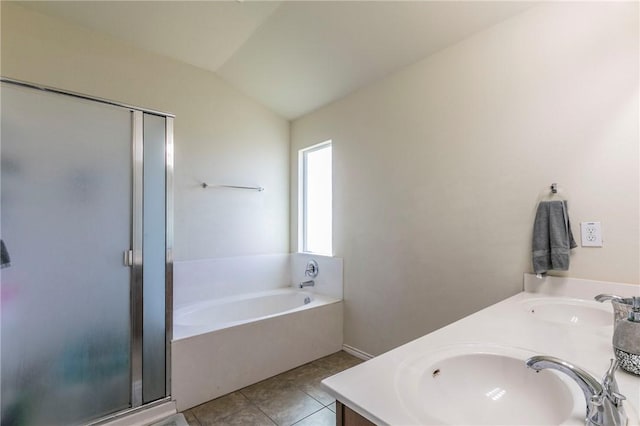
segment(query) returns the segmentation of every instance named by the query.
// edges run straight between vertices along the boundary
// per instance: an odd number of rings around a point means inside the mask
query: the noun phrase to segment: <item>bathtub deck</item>
[[[261,425],[276,426],[335,425],[335,400],[321,388],[320,380],[358,364],[363,361],[344,352],[340,351],[242,389],[184,411],[185,417],[190,426],[229,425]]]

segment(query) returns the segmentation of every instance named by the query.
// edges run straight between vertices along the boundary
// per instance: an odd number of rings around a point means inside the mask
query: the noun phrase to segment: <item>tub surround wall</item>
[[[191,261],[174,262],[174,307],[178,308],[199,301],[226,297],[240,294],[271,290],[288,286],[290,282],[290,254],[275,254],[271,255],[244,256],[206,259]]]
[[[314,280],[316,286],[304,288],[308,291],[323,294],[338,299],[343,299],[343,282],[342,259],[332,257],[302,253],[282,254],[214,258],[191,261],[174,262],[174,306],[177,308],[201,301],[292,286],[296,287],[301,282],[310,279],[303,274],[308,260],[314,259],[318,262],[320,272]]]
[[[291,246],[297,244],[297,150],[330,139],[333,143],[333,180],[334,252],[345,261],[345,343],[375,356],[522,290],[522,273],[531,270],[531,236],[537,200],[556,181],[567,200],[576,240],[580,241],[580,221],[602,221],[604,247],[573,249],[570,270],[559,275],[636,284],[640,281],[640,191],[638,115],[639,73],[639,15],[637,2],[552,2],[541,4],[470,37],[349,96],[293,122],[291,155],[292,187]]]
[[[343,260],[338,258],[307,253],[294,253],[290,255],[291,273],[291,279],[294,287],[303,282],[312,278],[305,276],[305,271],[308,261],[313,259],[318,263],[319,271],[318,276],[313,279],[316,284],[312,287],[307,287],[305,290],[326,295],[338,299],[343,299]]]

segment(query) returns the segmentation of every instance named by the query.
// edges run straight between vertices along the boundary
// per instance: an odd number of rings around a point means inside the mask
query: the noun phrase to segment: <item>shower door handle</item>
[[[125,249],[123,258],[124,264],[124,266],[128,267],[132,267],[134,263],[133,250],[126,250]]]

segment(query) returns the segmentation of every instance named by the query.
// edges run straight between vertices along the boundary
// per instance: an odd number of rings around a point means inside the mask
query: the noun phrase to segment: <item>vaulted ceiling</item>
[[[486,1],[157,1],[41,1],[20,3],[42,13],[61,18],[122,40],[130,44],[213,72],[237,88],[288,119],[295,119],[482,30],[531,7],[531,2]]]

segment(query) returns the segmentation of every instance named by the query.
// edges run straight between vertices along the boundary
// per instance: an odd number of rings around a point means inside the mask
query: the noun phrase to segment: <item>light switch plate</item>
[[[601,222],[581,222],[581,229],[582,247],[602,247],[602,237]]]

